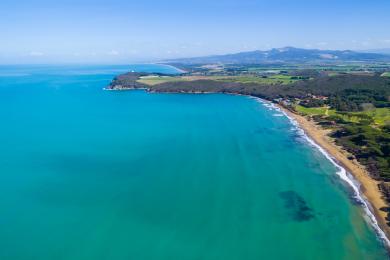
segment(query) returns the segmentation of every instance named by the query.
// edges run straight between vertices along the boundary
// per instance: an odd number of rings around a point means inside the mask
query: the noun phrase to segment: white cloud
[[[31,51],[29,54],[29,56],[37,57],[44,56],[44,53],[35,51]]]
[[[329,44],[326,42],[319,42],[317,43],[316,44],[316,45],[321,46],[326,46]]]
[[[120,54],[119,51],[115,50],[110,50],[112,51],[108,52],[108,55],[117,56]]]

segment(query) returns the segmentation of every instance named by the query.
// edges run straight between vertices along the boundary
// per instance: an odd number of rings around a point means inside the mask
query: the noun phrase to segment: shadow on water
[[[285,192],[280,192],[279,195],[284,202],[284,205],[288,213],[288,216],[293,220],[299,222],[308,221],[315,217],[312,209],[308,206],[306,202],[299,194],[294,191],[283,191]]]

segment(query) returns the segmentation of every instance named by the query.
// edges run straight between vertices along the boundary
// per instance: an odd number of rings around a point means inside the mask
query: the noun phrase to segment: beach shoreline
[[[368,171],[356,159],[352,160],[348,158],[350,154],[341,147],[335,144],[334,140],[329,136],[330,131],[321,127],[314,122],[301,115],[300,115],[289,110],[280,105],[276,105],[289,117],[292,118],[310,139],[332,157],[336,164],[345,169],[348,173],[352,175],[353,179],[352,181],[357,181],[359,185],[358,189],[363,198],[367,203],[368,208],[374,216],[378,226],[383,233],[378,235],[386,236],[381,238],[384,239],[389,249],[390,245],[389,239],[390,237],[390,228],[387,224],[386,216],[387,216],[386,212],[380,209],[388,206],[378,186],[379,182],[375,180],[370,176]]]
[[[387,213],[380,208],[389,206],[383,197],[382,193],[379,189],[379,181],[374,180],[364,166],[359,163],[356,159],[352,160],[349,159],[350,154],[341,147],[335,144],[334,140],[329,136],[330,130],[325,129],[303,116],[293,112],[280,105],[265,99],[250,95],[233,92],[226,92],[222,93],[218,92],[188,91],[154,91],[147,87],[142,88],[112,88],[109,90],[130,90],[141,89],[150,93],[181,94],[227,94],[245,96],[261,100],[263,102],[271,103],[281,110],[291,120],[296,122],[298,127],[304,132],[310,143],[313,142],[314,146],[323,151],[329,159],[338,167],[345,171],[345,177],[343,179],[353,188],[356,195],[364,205],[366,213],[378,235],[383,241],[390,253],[390,228],[387,224]]]

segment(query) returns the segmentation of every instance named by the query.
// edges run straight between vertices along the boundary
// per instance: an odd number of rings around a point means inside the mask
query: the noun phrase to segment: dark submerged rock
[[[308,221],[315,217],[315,216],[312,209],[308,206],[306,202],[299,194],[294,191],[283,191],[285,192],[280,192],[279,195],[284,202],[284,205],[288,213],[288,216],[293,220],[299,222]]]

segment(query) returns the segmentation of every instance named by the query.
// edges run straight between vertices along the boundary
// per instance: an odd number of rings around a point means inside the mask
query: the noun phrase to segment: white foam
[[[294,126],[301,136],[312,146],[319,150],[338,170],[336,174],[353,189],[354,198],[361,204],[367,217],[368,217],[369,222],[373,227],[380,239],[385,242],[387,246],[390,246],[390,241],[387,237],[383,230],[381,229],[375,216],[372,212],[372,208],[370,204],[364,196],[360,188],[360,183],[348,172],[338,163],[336,159],[327,152],[319,145],[307,135],[304,131],[299,125],[297,121],[289,116],[286,112],[282,111],[282,112],[290,121]]]
[[[288,118],[292,125],[295,126],[290,130],[294,130],[298,132],[300,136],[304,138],[310,145],[320,151],[338,170],[336,173],[340,178],[352,188],[354,197],[362,206],[365,213],[368,218],[368,222],[374,229],[379,238],[390,248],[390,241],[387,237],[383,230],[381,229],[375,216],[372,212],[372,208],[370,204],[364,196],[360,188],[360,183],[348,172],[339,164],[335,158],[328,153],[319,145],[306,134],[295,119],[291,117],[283,110],[278,107],[270,101],[263,100],[259,98],[255,98],[258,102],[271,109],[275,111],[278,111]]]

